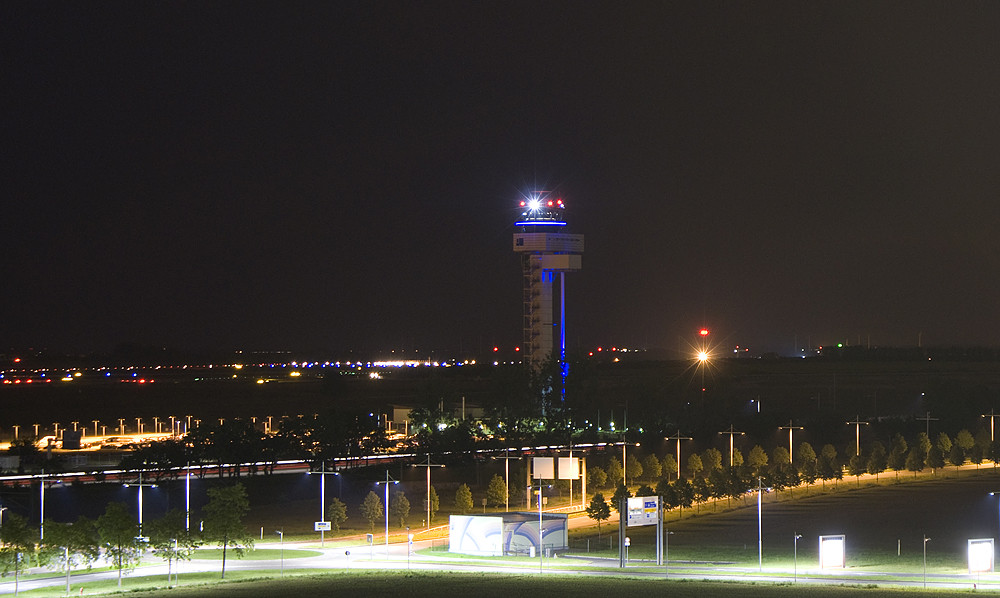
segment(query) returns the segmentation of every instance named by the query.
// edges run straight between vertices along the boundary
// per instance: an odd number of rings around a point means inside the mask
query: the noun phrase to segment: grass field
[[[278,596],[332,597],[337,596],[390,596],[403,595],[410,597],[475,596],[479,598],[506,598],[512,595],[529,595],[536,598],[643,596],[653,593],[679,598],[781,598],[799,596],[815,598],[845,598],[868,596],[911,598],[940,597],[943,591],[898,590],[859,585],[808,586],[802,584],[740,583],[608,577],[586,577],[559,575],[518,575],[450,573],[360,572],[286,575],[282,578],[236,573],[225,583],[214,582],[207,573],[202,580],[186,578],[184,586],[166,590],[164,578],[141,584],[129,579],[124,591],[132,593],[138,591],[147,597],[196,598],[219,595],[228,598],[260,598]],[[118,590],[115,583],[111,581],[84,587],[84,595]],[[23,593],[32,596],[64,596],[64,587]],[[74,585],[73,595],[79,591]]]
[[[762,507],[763,571],[786,575],[795,567],[801,575],[817,576],[818,535],[845,534],[847,541],[848,574],[890,573],[876,578],[885,583],[923,573],[923,537],[928,536],[927,579],[959,576],[971,586],[975,579],[965,576],[967,539],[997,537],[1000,497],[991,497],[988,492],[1000,489],[1000,473],[991,467],[977,470],[939,472],[938,476],[904,477],[899,484],[891,474],[879,484],[859,485],[850,479],[828,488],[797,489],[793,501],[787,493],[765,495]],[[535,559],[462,559],[509,565],[524,561],[525,574],[406,573],[350,571],[325,572],[296,570],[277,580],[278,571],[227,571],[227,583],[219,585],[217,572],[181,574],[181,587],[169,590],[171,596],[201,596],[348,595],[357,591],[366,596],[400,593],[416,596],[448,596],[472,591],[480,598],[522,591],[538,595],[608,596],[633,591],[665,590],[673,596],[850,596],[873,593],[872,586],[812,586],[751,582],[757,573],[757,499],[751,496],[727,509],[721,504],[688,511],[680,521],[675,513],[668,514],[670,572],[697,576],[704,561],[742,568],[750,583],[663,580],[660,572],[640,563],[654,558],[654,527],[631,528],[630,566],[625,572],[632,576],[652,575],[660,579],[582,577],[547,572],[539,578]],[[604,525],[600,539],[594,526],[571,532],[572,553],[580,557],[609,556],[608,565],[595,567],[615,575],[617,525]],[[155,597],[166,584],[165,577],[127,577],[125,591],[149,591]],[[563,558],[545,561],[547,568],[596,569],[592,563]],[[118,591],[114,580],[84,585],[84,595]],[[278,559],[281,551],[269,547],[249,553],[245,560]],[[319,555],[317,551],[286,548],[283,555],[289,560]],[[198,560],[220,558],[220,551],[205,547],[197,553]],[[63,586],[34,592],[30,595],[64,596]],[[425,550],[414,556],[414,560],[427,560],[441,555],[441,551]],[[938,595],[942,592],[905,590],[906,596]],[[904,590],[876,589],[879,596],[903,594]],[[794,534],[799,534],[797,561],[793,560]],[[995,588],[992,574],[983,585]],[[344,542],[328,539],[327,548]],[[74,596],[81,587],[74,583]]]

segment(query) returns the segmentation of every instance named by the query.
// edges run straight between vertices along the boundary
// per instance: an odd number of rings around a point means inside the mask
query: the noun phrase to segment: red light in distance
[[[701,328],[699,331],[699,335],[703,337],[709,336],[710,332],[707,328]]]

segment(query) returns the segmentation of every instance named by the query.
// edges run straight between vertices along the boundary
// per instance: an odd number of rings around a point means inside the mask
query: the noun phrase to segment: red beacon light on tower
[[[710,333],[709,329],[705,328],[701,328],[699,331],[699,335],[704,338],[705,337],[707,337]]]

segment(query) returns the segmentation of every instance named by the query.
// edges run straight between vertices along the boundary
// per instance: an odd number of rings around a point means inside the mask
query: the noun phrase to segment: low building
[[[449,522],[449,552],[480,556],[535,555],[539,545],[539,514],[530,512],[502,513],[478,515],[451,515]],[[568,549],[568,514],[543,513],[541,520],[541,546],[546,555]]]

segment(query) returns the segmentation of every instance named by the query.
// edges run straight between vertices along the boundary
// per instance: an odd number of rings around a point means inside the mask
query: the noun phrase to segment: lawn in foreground
[[[872,595],[875,590],[879,596],[919,598],[943,595],[941,591],[899,590],[868,586],[809,586],[802,584],[741,583],[560,575],[521,575],[458,573],[396,572],[369,572],[365,571],[289,575],[266,578],[259,572],[247,572],[245,577],[225,582],[209,582],[205,580],[171,589],[162,588],[166,578],[157,579],[162,589],[150,589],[142,594],[151,598],[202,598],[210,596],[223,596],[227,598],[262,598],[276,596],[308,596],[318,598],[339,596],[396,596],[402,593],[409,597],[474,596],[478,598],[507,598],[511,595],[530,595],[534,598],[581,598],[629,595],[640,596],[654,592],[667,594],[674,598],[756,598],[781,598],[799,596],[819,598],[847,598]],[[91,586],[85,584],[82,595],[96,595],[101,592],[114,593],[117,589],[112,582]],[[63,596],[64,587],[26,592],[29,596]],[[129,583],[125,590],[131,592],[152,586]],[[78,596],[79,586],[74,586],[73,594]]]

